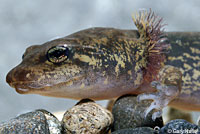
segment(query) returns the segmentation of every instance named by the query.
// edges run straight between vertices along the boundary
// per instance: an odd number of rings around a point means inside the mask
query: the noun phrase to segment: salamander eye
[[[47,57],[48,61],[49,61],[55,64],[58,64],[66,60],[67,58],[68,60],[69,54],[69,48],[68,48],[64,46],[57,46],[50,48],[47,52]]]

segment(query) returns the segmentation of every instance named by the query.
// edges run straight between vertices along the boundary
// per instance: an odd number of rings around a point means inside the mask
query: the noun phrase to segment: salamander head
[[[31,93],[57,97],[78,98],[91,97],[98,98],[99,91],[103,93],[105,89],[106,90],[111,92],[115,88],[124,85],[124,80],[129,80],[133,77],[134,71],[135,62],[130,63],[127,59],[126,54],[124,50],[121,45],[114,44],[116,43],[120,44],[118,38],[120,36],[124,36],[123,33],[125,32],[116,29],[106,28],[93,28],[84,30],[69,36],[51,41],[48,42],[41,45],[35,45],[27,48],[25,53],[24,53],[22,62],[8,73],[6,80],[9,85],[15,88],[18,93],[25,94],[29,94]],[[133,36],[132,41],[137,40],[138,36],[137,31],[132,31]],[[136,86],[131,85],[131,87],[137,87],[141,80],[134,85]],[[132,55],[128,55],[131,61],[133,61]],[[105,99],[107,95],[109,94],[105,93]],[[113,36],[112,38],[108,38],[109,36]],[[133,79],[129,82],[135,81]],[[142,70],[138,70],[138,72]],[[125,89],[125,91],[129,89]]]

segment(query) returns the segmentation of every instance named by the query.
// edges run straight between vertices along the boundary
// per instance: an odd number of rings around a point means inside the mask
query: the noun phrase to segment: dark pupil
[[[54,52],[50,54],[50,56],[58,58],[62,58],[61,57],[66,55],[66,50],[55,50]]]

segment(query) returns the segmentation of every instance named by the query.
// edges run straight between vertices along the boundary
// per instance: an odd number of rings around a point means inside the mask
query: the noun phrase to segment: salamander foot
[[[151,86],[157,90],[157,92],[151,93],[145,93],[138,95],[137,99],[138,101],[139,102],[143,100],[153,100],[150,106],[146,109],[144,115],[145,117],[145,119],[149,112],[151,112],[154,108],[155,110],[155,111],[152,116],[153,121],[154,120],[162,115],[162,109],[168,105],[169,103],[170,102],[180,94],[181,89],[181,85],[182,75],[180,71],[176,68],[172,66],[166,66],[162,69],[161,69],[158,75],[159,80],[151,82]]]

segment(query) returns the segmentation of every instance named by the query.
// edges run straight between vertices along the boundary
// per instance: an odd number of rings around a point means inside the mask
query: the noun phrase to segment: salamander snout
[[[32,85],[33,88],[34,86],[32,82],[31,82],[29,78],[31,73],[30,72],[29,70],[23,69],[21,67],[19,68],[18,66],[16,67],[9,72],[6,77],[6,81],[11,87],[15,88],[18,93],[23,94],[28,93],[29,89],[30,89],[30,85]]]

